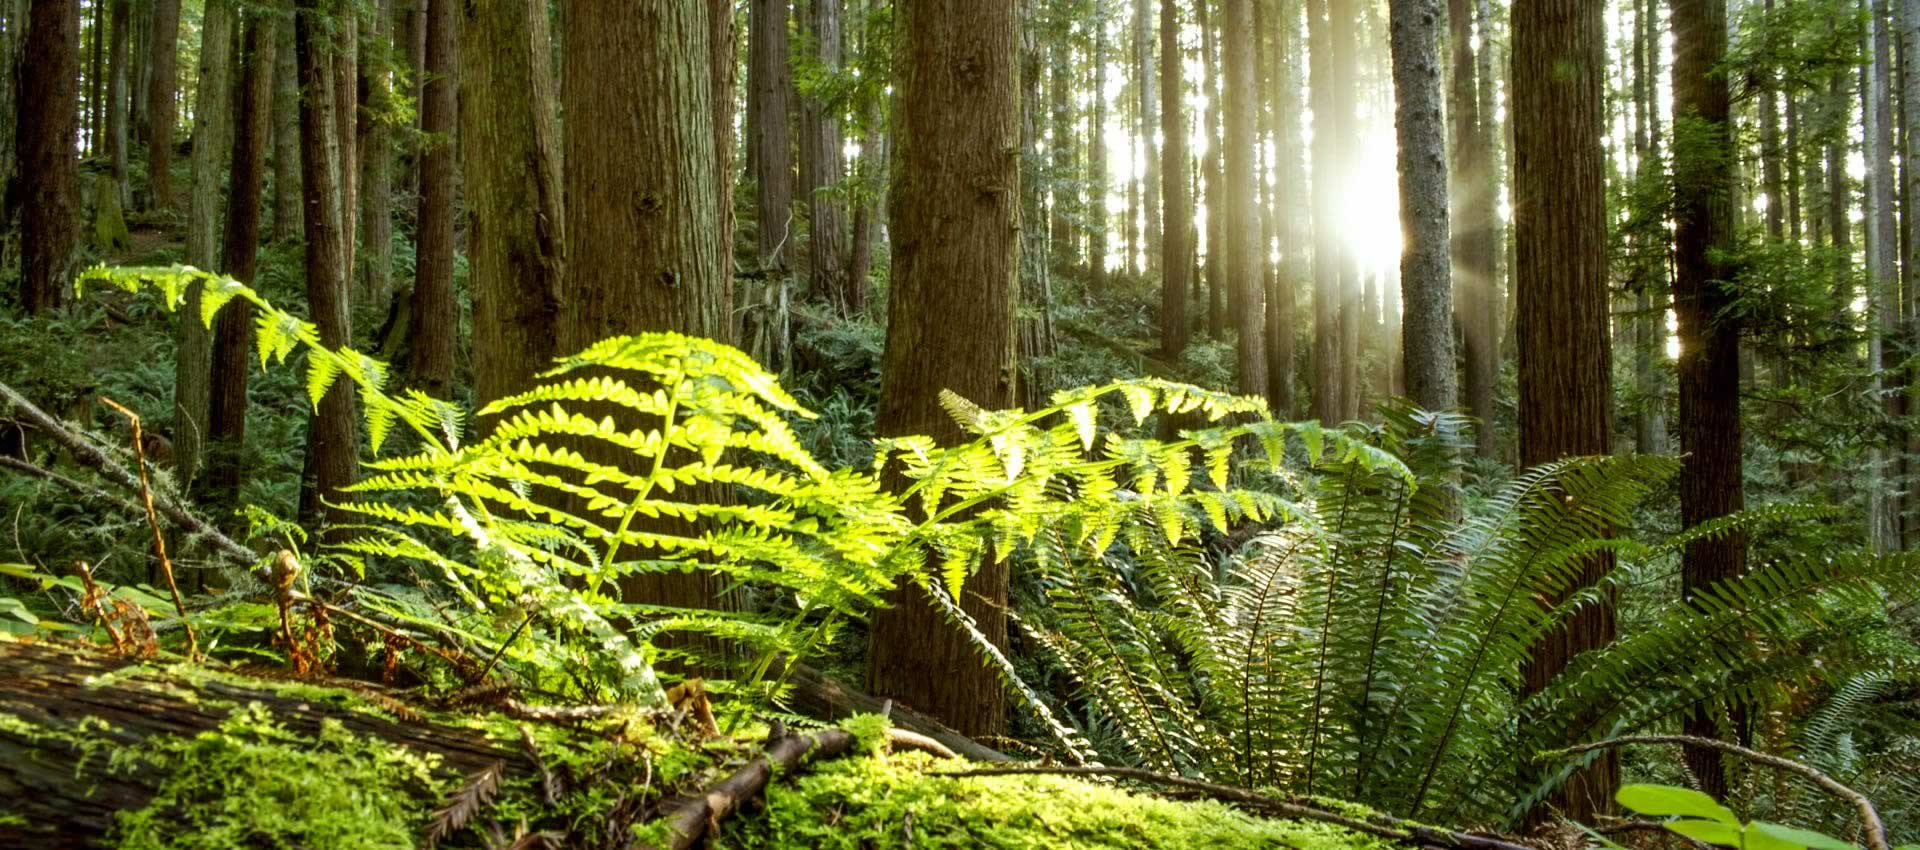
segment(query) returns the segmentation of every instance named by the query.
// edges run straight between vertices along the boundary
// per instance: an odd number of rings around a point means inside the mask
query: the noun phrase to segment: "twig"
[[[172,563],[167,553],[164,537],[161,531],[148,478],[140,416],[108,397],[103,395],[99,397],[102,402],[120,413],[130,421],[132,435],[132,443],[138,467],[140,490],[162,572],[189,642],[189,659],[198,659],[197,637],[176,582]]]
[[[105,451],[79,435],[39,408],[5,383],[0,382],[0,399],[13,407],[40,430],[62,445],[75,459],[97,471],[111,483],[129,492],[138,492],[143,489],[139,479]],[[186,530],[191,536],[206,539],[219,554],[236,565],[251,569],[261,557],[252,550],[240,544],[163,494],[149,492],[155,509],[177,527]]]
[[[1619,737],[1558,750],[1556,754],[1575,754],[1630,745],[1663,745],[1707,748],[1735,755],[1760,764],[1796,774],[1812,782],[1830,794],[1851,804],[1856,810],[1865,834],[1865,842],[1870,850],[1888,850],[1889,845],[1884,825],[1872,802],[1863,794],[1837,781],[1817,769],[1795,761],[1715,739],[1688,735],[1638,735]]]
[[[133,512],[139,512],[140,508],[135,504],[109,492],[26,461],[11,457],[0,455],[0,468],[6,468],[56,484],[85,498],[110,504],[116,507]]]
[[[1244,806],[1281,817],[1327,823],[1354,831],[1416,846],[1465,850],[1538,850],[1530,846],[1491,837],[1431,828],[1384,815],[1367,820],[1327,811],[1293,800],[1275,798],[1238,788],[1128,767],[996,767],[929,774],[934,776],[969,777],[1032,775],[1106,776],[1136,780],[1197,791],[1215,799]]]

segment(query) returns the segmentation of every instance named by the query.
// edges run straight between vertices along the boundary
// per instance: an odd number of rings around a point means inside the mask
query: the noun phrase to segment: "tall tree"
[[[109,81],[107,86],[106,153],[122,207],[126,207],[131,199],[128,183],[129,106],[128,102],[129,44],[132,0],[112,0],[110,48],[108,62]]]
[[[818,91],[801,99],[799,148],[801,185],[809,211],[808,252],[811,292],[815,298],[823,299],[845,313],[853,313],[863,307],[863,293],[856,291],[846,272],[847,215],[839,184],[844,176],[843,137],[839,111],[826,92]],[[816,68],[815,78],[838,73],[842,54],[841,0],[806,0],[805,30],[808,59]]]
[[[1868,370],[1874,374],[1879,396],[1889,413],[1897,412],[1896,380],[1884,368],[1887,349],[1896,330],[1899,313],[1899,240],[1896,213],[1897,183],[1894,162],[1894,111],[1892,105],[1893,74],[1888,0],[1871,0],[1867,82],[1864,91],[1864,141],[1867,158],[1866,223],[1868,336]],[[1871,543],[1880,551],[1896,550],[1899,545],[1897,482],[1886,449],[1876,446],[1870,451],[1869,516]]]
[[[152,4],[150,47],[147,62],[148,81],[146,95],[148,118],[147,131],[148,209],[170,209],[174,204],[170,174],[176,118],[175,99],[177,84],[177,54],[180,10],[180,0],[155,0]]]
[[[334,135],[337,141],[336,177],[342,238],[339,243],[342,256],[342,266],[351,281],[357,258],[356,236],[358,229],[360,157],[357,132],[360,102],[358,93],[361,7],[357,0],[349,0],[336,7],[333,17],[334,46],[331,55],[331,92],[334,99],[333,116],[336,126]]]
[[[1500,314],[1496,274],[1497,237],[1496,222],[1496,180],[1492,167],[1493,151],[1492,116],[1480,110],[1481,86],[1492,88],[1493,81],[1480,73],[1481,59],[1475,52],[1475,12],[1472,0],[1449,0],[1448,8],[1452,71],[1449,105],[1451,124],[1451,235],[1457,311],[1464,345],[1463,389],[1468,412],[1481,423],[1475,447],[1484,458],[1494,455],[1495,443],[1492,424],[1498,379]],[[1491,53],[1489,33],[1479,32],[1480,53]]]
[[[1570,456],[1606,454],[1610,449],[1611,380],[1604,136],[1606,63],[1604,5],[1586,0],[1515,0],[1511,11],[1514,195],[1516,330],[1519,358],[1518,422],[1521,465],[1529,467]],[[1536,641],[1522,672],[1525,693],[1538,692],[1582,652],[1610,643],[1616,631],[1612,600],[1603,596]],[[1573,774],[1546,802],[1566,817],[1584,821],[1609,808],[1618,780],[1618,760],[1603,757]],[[1611,555],[1591,557],[1579,570],[1571,591],[1598,583],[1612,568]]]
[[[1329,0],[1308,0],[1308,23],[1311,42],[1310,53],[1311,94],[1314,129],[1312,146],[1313,176],[1313,358],[1312,417],[1328,425],[1343,420],[1341,350],[1339,326],[1341,266],[1343,262],[1338,217],[1341,178],[1339,156],[1343,129],[1340,87],[1336,74],[1329,31]]]
[[[265,10],[247,11],[240,58],[239,98],[229,176],[230,195],[224,229],[220,270],[241,282],[251,284],[256,273],[267,146],[271,131],[279,27],[276,16]],[[230,516],[239,505],[239,492],[245,478],[244,449],[248,405],[247,392],[253,333],[251,306],[241,299],[231,299],[221,309],[215,322],[210,367],[205,473],[200,479],[200,497],[215,509],[214,516]]]
[[[1016,396],[1014,312],[1019,220],[1017,32],[1014,0],[899,0],[896,9],[895,178],[890,190],[893,272],[877,431],[884,435],[926,434],[948,444],[964,437],[937,399],[944,388],[988,409],[1007,407]],[[874,693],[903,701],[971,735],[996,734],[1005,727],[1005,698],[996,673],[985,667],[973,642],[924,596],[930,591],[911,583],[889,594],[890,605],[873,613],[867,679]],[[960,604],[988,640],[1003,645],[1006,638],[1007,568],[1004,558],[990,557],[968,581]]]
[[[571,0],[563,5],[561,107],[566,123],[563,163],[567,249],[566,297],[562,302],[558,338],[563,350],[578,350],[609,336],[646,331],[674,331],[731,342],[731,281],[726,269],[711,73],[713,48],[707,0],[663,0],[636,8],[618,0]],[[623,594],[631,601],[688,606],[726,605],[718,578],[701,572],[632,576],[622,582]]]
[[[1086,220],[1087,224],[1089,279],[1095,292],[1104,292],[1107,278],[1107,251],[1109,240],[1107,217],[1107,202],[1109,195],[1107,148],[1105,130],[1108,118],[1106,90],[1107,84],[1107,14],[1103,5],[1096,2],[1090,24],[1092,28],[1091,62],[1093,73],[1093,93],[1091,115],[1088,128],[1088,160]]]
[[[1662,359],[1666,330],[1664,310],[1655,310],[1655,291],[1663,280],[1668,246],[1663,232],[1637,244],[1628,287],[1635,293],[1637,317],[1634,321],[1634,375],[1640,407],[1635,417],[1635,447],[1640,453],[1665,454],[1668,448],[1662,369],[1656,368],[1656,360]],[[1661,168],[1655,74],[1648,61],[1648,44],[1657,44],[1657,0],[1634,0],[1636,11],[1634,47],[1634,97],[1636,118],[1634,144],[1635,180],[1647,180]]]
[[[394,193],[392,184],[394,159],[395,62],[396,0],[380,0],[375,5],[363,38],[364,61],[359,64],[358,88],[364,107],[356,111],[360,154],[360,181],[359,242],[361,254],[355,274],[360,294],[375,303],[386,301],[392,292]]]
[[[338,8],[329,0],[298,0],[295,28],[300,97],[300,128],[305,249],[304,270],[309,313],[323,344],[336,349],[351,343],[348,265],[342,243],[347,240],[342,211],[348,208],[340,188],[343,159],[332,87],[336,81],[333,52],[339,49],[328,14]],[[357,478],[355,395],[351,381],[337,380],[322,398],[310,419],[306,443],[305,471],[298,512],[309,524],[340,522],[341,512],[329,506],[345,501],[343,490]]]
[[[276,34],[278,41],[275,52],[273,122],[273,201],[272,238],[277,241],[293,240],[302,232],[301,151],[299,107],[300,94],[293,25],[290,20],[281,23]]]
[[[1401,225],[1407,241],[1401,262],[1400,289],[1404,305],[1403,354],[1407,394],[1417,405],[1430,410],[1450,410],[1458,404],[1454,349],[1453,292],[1449,250],[1448,176],[1438,43],[1441,8],[1438,0],[1390,0],[1390,37],[1398,151]],[[1456,51],[1456,73],[1463,63]]]
[[[21,289],[23,305],[31,315],[42,315],[64,304],[78,231],[78,168],[76,148],[78,125],[79,11],[77,0],[32,0],[26,23],[25,54],[34,60],[24,62],[15,124],[20,134],[17,151],[22,215],[22,254]]]
[[[1277,416],[1296,417],[1295,383],[1297,283],[1305,277],[1303,259],[1310,251],[1299,201],[1309,196],[1303,151],[1304,123],[1300,84],[1304,76],[1298,65],[1301,58],[1300,28],[1302,7],[1279,6],[1276,10],[1268,98],[1267,111],[1274,137],[1273,194],[1268,205],[1281,258],[1269,268],[1267,327],[1268,383],[1267,400]]]
[[[1252,41],[1256,34],[1251,0],[1223,0],[1222,17],[1226,137],[1224,141],[1224,205],[1220,210],[1224,238],[1221,257],[1236,331],[1236,379],[1243,394],[1263,395],[1268,391],[1265,353],[1264,258],[1261,249],[1261,223],[1256,196],[1256,121],[1259,100]]]
[[[1149,272],[1160,271],[1161,230],[1163,226],[1161,164],[1160,153],[1155,141],[1155,131],[1158,127],[1158,109],[1160,105],[1156,95],[1159,86],[1153,50],[1152,0],[1136,0],[1135,44],[1139,101],[1138,115],[1143,152],[1143,161],[1141,177],[1147,268]]]
[[[208,0],[201,22],[201,45],[194,110],[186,241],[187,264],[204,269],[214,268],[220,251],[216,236],[220,216],[221,190],[227,156],[230,112],[223,105],[230,103],[230,62],[234,9],[230,0]],[[178,325],[175,370],[175,402],[172,419],[175,474],[183,486],[190,486],[196,474],[207,427],[212,330],[199,319],[199,283],[188,286],[185,304],[177,318]]]
[[[1735,311],[1734,269],[1726,259],[1736,246],[1734,151],[1729,85],[1723,69],[1727,48],[1727,0],[1670,0],[1675,56],[1672,72],[1676,129],[1689,140],[1673,149],[1676,274],[1673,288],[1680,346],[1678,365],[1679,427],[1684,458],[1679,490],[1683,526],[1691,528],[1743,509],[1740,322]],[[1745,538],[1739,531],[1689,541],[1682,560],[1682,592],[1688,599],[1744,572]],[[1695,747],[1686,756],[1701,789],[1720,798],[1728,790],[1718,751]],[[1689,734],[1718,738],[1721,725],[1709,710],[1699,709],[1685,722]]]
[[[784,267],[789,237],[794,175],[789,124],[788,98],[792,87],[789,58],[788,0],[749,0],[748,87],[748,144],[749,168],[754,178],[759,245],[757,258],[762,269]]]
[[[1210,211],[1224,209],[1224,162],[1222,154],[1222,97],[1218,29],[1211,19],[1210,9],[1220,0],[1196,0],[1196,24],[1201,33],[1204,98],[1206,109],[1204,122],[1205,158],[1202,165],[1204,188],[1202,198],[1206,209]],[[1204,280],[1207,296],[1207,326],[1209,336],[1216,340],[1224,337],[1227,321],[1223,259],[1223,216],[1209,214],[1206,219]]]
[[[473,303],[473,362],[476,403],[482,405],[531,386],[534,375],[557,355],[555,336],[563,300],[565,246],[559,128],[556,119],[557,92],[546,4],[535,0],[460,5],[458,40],[461,163],[469,220],[469,282]]]
[[[421,153],[416,272],[410,298],[407,375],[422,390],[437,397],[449,397],[452,387],[456,316],[453,286],[454,244],[454,214],[456,171],[454,135],[458,113],[455,28],[458,15],[453,0],[428,0],[426,20],[427,45],[421,124],[425,139]]]
[[[1161,127],[1164,140],[1164,166],[1161,172],[1165,209],[1165,224],[1161,233],[1163,269],[1159,318],[1162,354],[1167,360],[1177,360],[1188,344],[1187,295],[1192,271],[1193,211],[1188,191],[1188,127],[1184,101],[1183,67],[1185,58],[1180,43],[1181,26],[1177,0],[1160,0]]]

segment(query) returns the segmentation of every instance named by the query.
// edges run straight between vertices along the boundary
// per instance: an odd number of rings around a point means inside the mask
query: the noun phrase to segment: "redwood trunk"
[[[176,121],[177,53],[180,7],[180,0],[154,0],[146,95],[148,114],[147,136],[149,189],[148,207],[153,210],[170,209],[174,203],[170,173],[173,149],[173,137]]]
[[[336,175],[351,170],[339,167],[338,123],[334,114],[335,99],[328,94],[334,78],[328,22],[324,19],[323,0],[300,0],[296,20],[296,49],[301,88],[300,109],[304,232],[306,239],[304,267],[310,318],[317,326],[322,343],[334,349],[351,343],[348,282],[342,210],[346,208]],[[324,503],[342,504],[348,497],[342,488],[352,484],[357,475],[355,395],[351,382],[341,378],[331,386],[310,418],[306,444],[305,473],[301,492],[300,515],[309,525],[342,521],[341,511]]]
[[[1222,12],[1225,118],[1223,206],[1218,209],[1224,238],[1220,258],[1236,332],[1236,377],[1240,393],[1261,396],[1267,392],[1263,271],[1265,264],[1260,242],[1261,222],[1257,201],[1256,130],[1259,96],[1252,41],[1255,36],[1252,0],[1225,0]]]
[[[1407,394],[1419,407],[1435,411],[1450,410],[1458,404],[1454,343],[1454,311],[1449,249],[1448,179],[1439,54],[1440,0],[1390,0],[1390,35],[1398,149],[1401,224],[1407,243],[1401,259],[1400,290],[1404,307],[1402,349]],[[1471,67],[1470,55],[1464,62],[1456,55],[1455,68]]]
[[[1164,140],[1164,163],[1161,172],[1165,211],[1161,253],[1163,277],[1161,291],[1160,328],[1163,359],[1176,363],[1188,344],[1187,295],[1192,270],[1193,208],[1188,185],[1188,124],[1184,107],[1183,54],[1180,45],[1180,19],[1177,0],[1160,0],[1161,121]]]
[[[802,98],[800,148],[801,183],[809,211],[808,256],[812,296],[832,304],[846,315],[858,312],[863,306],[863,297],[846,273],[847,214],[839,194],[843,171],[843,138],[838,113],[820,97],[806,97]],[[807,42],[815,50],[812,58],[823,71],[837,73],[841,60],[840,0],[807,0],[806,28]]]
[[[65,304],[78,233],[78,168],[76,148],[78,125],[79,9],[76,0],[32,0],[28,14],[25,52],[32,60],[23,62],[18,110],[18,175],[22,205],[22,302],[29,315],[43,315]]]
[[[456,13],[454,0],[429,0],[426,17],[427,51],[421,122],[427,141],[420,158],[420,188],[418,221],[416,275],[411,294],[407,373],[414,386],[435,397],[448,398],[452,390],[455,320],[455,305],[452,280],[454,259],[455,134],[458,104],[455,33]]]
[[[1602,5],[1583,0],[1516,0],[1512,10],[1513,61],[1516,333],[1519,353],[1518,422],[1521,465],[1527,468],[1571,456],[1609,453],[1612,410],[1605,177],[1607,166],[1601,143],[1604,130],[1605,31]],[[1524,693],[1540,691],[1579,654],[1612,642],[1616,616],[1610,598],[1586,607],[1537,642],[1522,672]],[[1587,821],[1610,808],[1618,779],[1618,761],[1606,756],[1574,774],[1545,803],[1567,818]],[[1570,591],[1597,583],[1613,568],[1611,556],[1588,560]]]
[[[1015,302],[1019,220],[1017,30],[1014,0],[900,0],[895,27],[901,41],[895,91],[896,167],[889,207],[894,270],[877,430],[884,435],[927,434],[946,444],[964,437],[937,399],[946,388],[988,409],[1005,408],[1015,399]],[[967,735],[993,735],[1005,730],[1005,699],[997,674],[983,663],[980,650],[911,584],[889,593],[890,606],[873,613],[867,674],[872,691],[939,718]],[[1007,569],[1005,561],[990,558],[967,582],[961,603],[988,641],[1003,645],[1006,639]]]

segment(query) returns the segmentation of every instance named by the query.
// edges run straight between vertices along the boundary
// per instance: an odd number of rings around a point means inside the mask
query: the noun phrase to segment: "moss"
[[[136,759],[117,759],[122,769],[157,770],[164,775],[152,800],[142,809],[119,814],[114,839],[125,850],[223,850],[234,847],[290,848],[319,847],[347,850],[412,847],[428,813],[446,796],[449,784],[434,777],[436,759],[350,733],[335,721],[325,721],[317,738],[288,732],[259,704],[237,709],[220,727],[189,738],[156,740],[140,748]]]
[[[725,824],[715,848],[857,848],[903,846],[922,848],[1047,848],[1223,848],[1292,847],[1301,850],[1379,850],[1387,845],[1332,826],[1255,818],[1214,802],[1175,802],[1066,777],[1036,776],[947,778],[928,773],[951,764],[913,753],[883,758],[850,758],[823,763],[810,773],[789,778],[770,789],[763,814]]]

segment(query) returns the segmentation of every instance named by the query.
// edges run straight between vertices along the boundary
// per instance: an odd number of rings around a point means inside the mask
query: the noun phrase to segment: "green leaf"
[[[21,621],[30,625],[36,625],[40,622],[39,618],[17,599],[12,597],[0,597],[0,613]]]
[[[1092,402],[1080,402],[1068,406],[1065,411],[1072,421],[1081,442],[1084,450],[1091,451],[1096,435],[1096,413]]]
[[[1677,834],[1710,844],[1738,848],[1743,846],[1743,832],[1736,826],[1708,820],[1683,819],[1664,824],[1668,830]]]
[[[1120,391],[1127,403],[1132,414],[1136,421],[1136,425],[1143,424],[1154,408],[1154,396],[1153,391],[1143,386],[1133,385],[1121,386]]]
[[[1811,848],[1811,850],[1857,850],[1856,845],[1815,831],[1761,821],[1755,821],[1748,826],[1749,832],[1757,832],[1798,847]]]
[[[1670,786],[1647,784],[1629,784],[1620,788],[1615,799],[1625,807],[1641,814],[1659,816],[1682,816],[1702,818],[1738,828],[1740,822],[1736,815],[1708,795],[1695,790]]]

